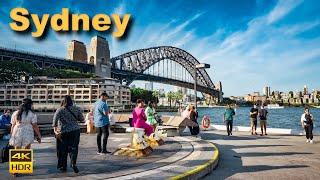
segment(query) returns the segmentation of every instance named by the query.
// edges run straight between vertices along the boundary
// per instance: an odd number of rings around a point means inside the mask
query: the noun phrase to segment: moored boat
[[[268,106],[267,104],[267,109],[283,109],[284,107],[285,106],[281,106],[278,104],[269,104]]]

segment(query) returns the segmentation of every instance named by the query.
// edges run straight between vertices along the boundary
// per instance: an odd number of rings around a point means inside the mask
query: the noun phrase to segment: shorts
[[[267,124],[267,120],[260,120],[260,126],[266,126]]]
[[[257,119],[251,118],[250,117],[251,127],[256,126],[257,126]]]

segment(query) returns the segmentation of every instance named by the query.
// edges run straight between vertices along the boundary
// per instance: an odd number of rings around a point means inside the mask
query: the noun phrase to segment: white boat
[[[268,106],[267,104],[267,109],[283,109],[284,107],[285,106],[281,106],[278,104],[269,104]]]

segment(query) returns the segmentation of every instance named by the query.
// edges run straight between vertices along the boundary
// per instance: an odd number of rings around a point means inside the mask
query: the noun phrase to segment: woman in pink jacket
[[[133,117],[132,123],[134,128],[141,128],[145,129],[145,132],[148,137],[152,132],[153,134],[153,130],[152,126],[151,126],[146,123],[147,118],[146,117],[144,107],[144,101],[142,99],[138,99],[137,101],[137,105],[134,109],[132,113]]]

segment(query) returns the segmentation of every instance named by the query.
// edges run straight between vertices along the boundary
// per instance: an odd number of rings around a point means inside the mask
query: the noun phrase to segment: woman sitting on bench
[[[137,101],[137,105],[134,109],[132,113],[133,117],[132,123],[133,127],[137,128],[141,128],[145,129],[145,132],[147,136],[148,136],[153,133],[153,127],[147,124],[146,121],[147,119],[145,114],[144,105],[144,101],[142,99],[138,99]]]

